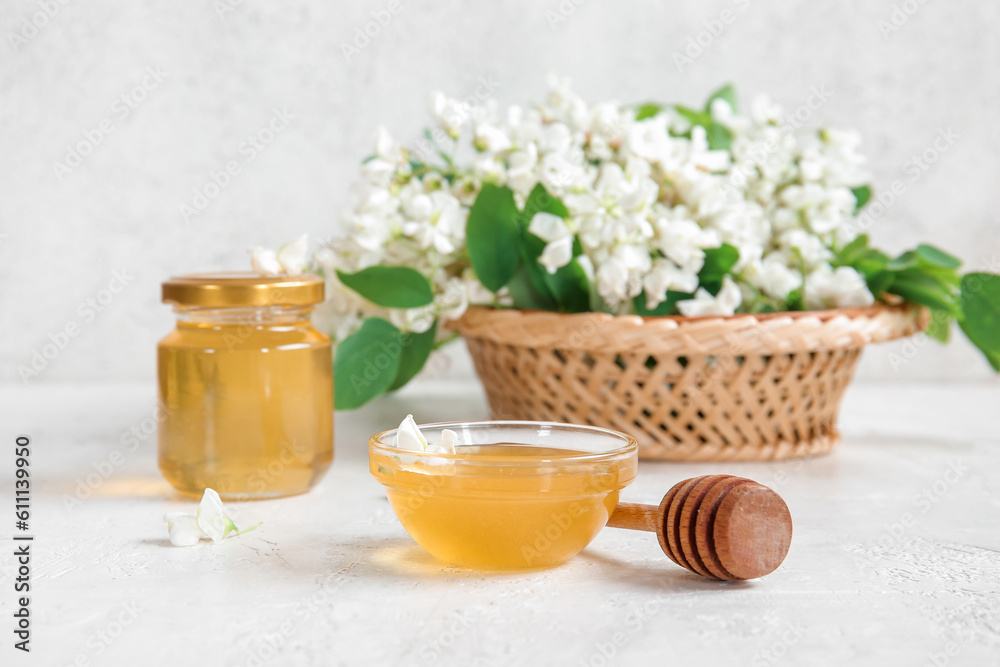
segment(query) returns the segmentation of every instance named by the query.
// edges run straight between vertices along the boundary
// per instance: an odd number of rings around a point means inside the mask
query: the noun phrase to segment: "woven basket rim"
[[[471,306],[461,318],[448,323],[448,327],[466,337],[486,338],[495,342],[530,347],[662,352],[668,351],[713,354],[724,350],[765,354],[852,348],[908,336],[922,331],[930,321],[927,309],[911,303],[893,304],[878,303],[871,306],[809,311],[788,311],[758,314],[741,313],[729,316],[703,316],[699,317],[619,315],[593,312],[567,314],[549,311]]]

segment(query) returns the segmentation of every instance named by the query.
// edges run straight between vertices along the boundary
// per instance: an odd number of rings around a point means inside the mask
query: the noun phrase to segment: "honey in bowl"
[[[586,547],[604,526],[617,504],[620,490],[630,483],[636,474],[636,444],[630,437],[605,429],[539,422],[483,422],[466,424],[431,425],[420,427],[430,442],[436,441],[435,432],[445,428],[456,430],[459,440],[453,455],[396,450],[391,445],[394,430],[372,437],[370,452],[371,473],[386,487],[388,499],[404,528],[428,552],[447,563],[474,568],[545,568],[564,562]],[[586,447],[574,448],[574,440]],[[494,443],[475,444],[493,439]]]

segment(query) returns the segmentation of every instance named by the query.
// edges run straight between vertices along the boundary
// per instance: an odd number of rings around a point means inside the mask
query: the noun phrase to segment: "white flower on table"
[[[241,535],[258,527],[261,523],[240,531],[230,517],[226,515],[221,499],[216,491],[207,487],[195,516],[179,512],[172,512],[165,515],[164,520],[167,524],[170,542],[175,546],[192,546],[198,543],[201,539],[208,538],[217,544],[230,534]]]
[[[728,275],[723,278],[723,284],[717,295],[713,296],[703,288],[698,289],[693,299],[678,301],[677,306],[682,314],[689,317],[704,316],[724,316],[733,315],[742,302],[742,293],[734,281]]]

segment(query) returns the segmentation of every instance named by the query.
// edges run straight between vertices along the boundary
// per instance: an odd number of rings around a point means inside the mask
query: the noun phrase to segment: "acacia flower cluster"
[[[351,333],[366,316],[383,315],[403,330],[423,331],[437,318],[459,318],[468,304],[511,304],[509,292],[484,289],[469,258],[464,241],[469,213],[484,182],[509,188],[520,208],[538,185],[565,205],[567,217],[539,211],[528,222],[528,232],[546,243],[537,261],[550,275],[575,260],[593,285],[593,309],[617,313],[638,312],[653,311],[670,300],[673,312],[689,316],[728,315],[738,312],[868,305],[874,301],[862,275],[851,267],[832,267],[833,249],[845,246],[859,234],[854,217],[868,178],[857,133],[830,129],[802,133],[783,123],[782,109],[762,95],[742,114],[729,87],[715,94],[703,111],[674,105],[629,106],[611,100],[588,105],[563,79],[552,79],[545,103],[532,107],[513,106],[501,111],[493,101],[471,108],[438,92],[431,96],[431,114],[451,144],[437,146],[437,156],[406,151],[383,127],[378,130],[372,156],[363,163],[352,208],[344,214],[341,234],[322,248],[314,257],[330,282],[326,312],[338,337]],[[433,286],[434,303],[414,309],[382,309],[341,284],[336,273],[397,264],[418,270]],[[726,244],[739,254],[719,286],[700,284],[706,251]]]
[[[655,103],[585,102],[565,79],[553,78],[543,104],[502,108],[493,100],[464,102],[435,92],[428,103],[434,123],[413,151],[379,127],[337,235],[322,243],[304,267],[302,239],[275,252],[253,251],[258,272],[313,270],[327,280],[327,301],[317,309],[317,323],[337,340],[336,407],[353,408],[406,383],[450,335],[443,323],[459,318],[470,305],[650,316],[720,317],[737,314],[870,306],[875,300],[918,303],[936,314],[929,334],[944,340],[954,319],[995,368],[1000,368],[1000,339],[989,325],[1000,301],[1000,278],[986,274],[959,275],[960,260],[925,244],[893,258],[870,246],[856,216],[871,196],[859,135],[854,131],[792,127],[778,105],[763,95],[742,109],[730,85],[717,90],[702,107]]]

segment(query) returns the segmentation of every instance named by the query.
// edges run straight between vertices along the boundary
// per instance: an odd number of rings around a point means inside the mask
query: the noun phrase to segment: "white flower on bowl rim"
[[[172,512],[165,515],[164,520],[167,524],[170,542],[175,546],[193,546],[204,538],[210,538],[213,542],[218,543],[231,533],[237,536],[258,528],[262,522],[241,531],[236,526],[231,518],[226,515],[221,499],[216,491],[210,488],[206,488],[196,514],[192,515],[181,512]]]
[[[416,424],[412,414],[408,414],[399,425],[393,445],[397,449],[404,451],[419,452],[427,452],[452,455],[456,453],[457,433],[449,429],[442,429],[440,439],[437,443],[429,444],[426,438]],[[441,465],[451,464],[448,460],[435,457],[427,457],[418,459],[428,464]],[[406,464],[417,463],[418,457],[404,454],[399,454],[399,460]]]

